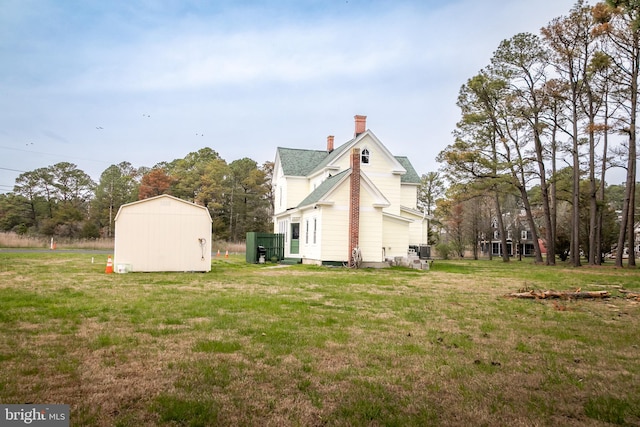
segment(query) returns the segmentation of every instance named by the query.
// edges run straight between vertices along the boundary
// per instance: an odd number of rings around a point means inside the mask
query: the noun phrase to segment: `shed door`
[[[299,244],[300,224],[298,223],[292,223],[291,226],[291,232],[290,253],[293,254],[299,254]]]

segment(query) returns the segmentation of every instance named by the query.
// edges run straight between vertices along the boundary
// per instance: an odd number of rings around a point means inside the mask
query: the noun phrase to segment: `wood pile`
[[[628,291],[629,290],[620,289],[619,292],[623,294],[627,299],[632,299],[638,301],[640,301],[640,293],[636,292]]]
[[[606,298],[610,297],[610,293],[604,290],[600,291],[583,291],[579,289],[574,291],[557,291],[551,290],[541,291],[529,290],[521,292],[512,293],[506,296],[513,298],[538,299],[583,299]]]

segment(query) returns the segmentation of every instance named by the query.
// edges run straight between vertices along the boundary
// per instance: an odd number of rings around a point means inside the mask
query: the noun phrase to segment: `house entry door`
[[[290,253],[293,254],[299,254],[299,244],[300,224],[298,223],[292,223],[291,226],[291,232]]]

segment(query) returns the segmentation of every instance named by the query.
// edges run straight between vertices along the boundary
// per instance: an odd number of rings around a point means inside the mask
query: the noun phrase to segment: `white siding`
[[[115,240],[114,263],[116,267],[122,264],[130,265],[133,271],[140,272],[169,271],[211,271],[211,219],[206,208],[168,196],[161,196],[121,206],[116,218],[115,225]]]
[[[386,176],[379,176],[374,182],[377,187],[385,196],[391,205],[383,211],[395,215],[400,215],[401,197],[401,191],[399,191],[401,177],[398,175],[387,174]]]
[[[321,240],[322,232],[322,226],[321,219],[322,207],[318,207],[317,209],[309,209],[303,214],[301,224],[300,247],[300,256],[304,259],[317,260],[321,260],[322,244]]]
[[[402,184],[401,187],[401,202],[400,200],[401,205],[413,209],[417,209],[417,204],[418,186],[414,184]]]
[[[272,184],[274,191],[273,198],[274,196],[274,214],[277,214],[286,210],[286,203],[288,190],[287,183],[283,170],[281,165],[279,156],[276,156],[276,160],[274,166],[274,176],[272,180]]]
[[[287,207],[287,196],[289,189],[287,185],[287,180],[283,178],[276,181],[274,188],[275,193],[274,208],[274,215],[285,211]]]
[[[383,261],[382,250],[383,242],[381,230],[383,230],[382,211],[380,208],[374,208],[372,205],[374,200],[368,191],[361,191],[359,231],[359,244],[362,255],[363,262],[378,262]]]
[[[409,225],[407,222],[397,219],[388,217],[384,217],[383,247],[385,248],[385,258],[392,259],[395,257],[406,257],[408,252],[409,240]]]
[[[292,256],[291,251],[291,222],[291,218],[292,217],[288,216],[278,221],[278,229],[276,232],[284,235],[284,257],[287,258]]]
[[[320,232],[322,244],[321,247],[321,259],[324,261],[341,261],[346,262],[348,259],[348,254],[349,208],[348,204],[349,196],[349,191],[348,180],[338,188],[332,196],[333,206],[330,207],[324,206],[318,209],[321,211],[321,221]]]
[[[306,178],[288,177],[287,180],[287,193],[285,206],[284,210],[296,207],[303,200],[307,197],[310,192],[308,180]]]
[[[429,220],[425,218],[424,214],[413,213],[403,210],[401,216],[413,221],[409,227],[409,245],[416,245],[427,244],[428,240],[428,230]]]
[[[320,256],[322,261],[339,261],[346,262],[349,257],[349,181],[347,180],[332,195],[333,207],[322,206],[315,210],[320,212],[321,224],[319,224],[321,240],[320,252],[309,252],[309,257]],[[359,246],[362,253],[363,262],[378,262],[383,261],[382,250],[382,235],[381,231],[383,226],[381,209],[372,207],[374,199],[369,192],[361,188],[359,234]]]
[[[313,179],[309,180],[309,185],[308,192],[310,193],[313,191],[325,181],[328,177],[329,173],[327,172],[328,173],[324,173],[321,175],[315,176]]]
[[[309,194],[309,184],[307,178],[295,177],[279,177],[274,180],[274,214],[277,215],[284,212],[288,209],[295,207]]]
[[[384,211],[395,215],[399,215],[401,202],[401,191],[399,191],[401,180],[401,176],[390,173],[395,165],[395,159],[389,157],[374,141],[371,137],[365,137],[356,145],[361,151],[366,147],[370,153],[370,163],[366,164],[361,164],[361,169],[378,189],[387,199],[391,205]]]

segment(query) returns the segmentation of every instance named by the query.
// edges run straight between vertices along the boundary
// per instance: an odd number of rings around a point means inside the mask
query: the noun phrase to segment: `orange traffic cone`
[[[105,271],[106,274],[110,274],[113,273],[113,266],[112,257],[108,255],[108,259]]]
[[[225,258],[228,258],[229,256],[228,249],[225,254]]]
[[[218,258],[220,255],[220,251],[218,248],[217,254]]]

